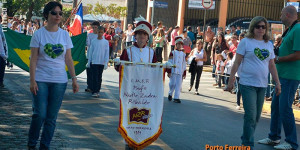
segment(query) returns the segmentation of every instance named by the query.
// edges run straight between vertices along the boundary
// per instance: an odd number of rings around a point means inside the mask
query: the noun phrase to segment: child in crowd
[[[216,81],[218,85],[219,88],[221,88],[221,81],[223,77],[225,64],[224,65],[223,58],[222,54],[218,54],[217,56],[216,71]]]
[[[225,62],[225,72],[224,70],[225,76],[225,87],[224,91],[226,91],[226,90],[228,83],[231,71],[231,69],[233,65],[233,60],[232,62],[233,54],[232,52],[228,52],[227,54],[227,58]]]
[[[169,90],[168,100],[171,101],[174,90],[175,90],[174,98],[174,102],[177,103],[181,103],[180,99],[179,99],[182,82],[182,79],[185,79],[186,75],[186,61],[185,57],[186,54],[182,51],[183,47],[183,41],[182,37],[179,36],[175,37],[175,50],[170,53],[168,61],[173,64],[176,65],[176,68],[168,69],[167,68],[168,76],[170,79],[169,86],[170,92]]]
[[[92,86],[91,88],[93,97],[99,97],[99,93],[101,88],[103,70],[106,70],[109,59],[109,42],[105,39],[103,37],[104,31],[105,29],[101,26],[99,26],[98,29],[98,35],[97,39],[92,40],[90,46],[88,50],[88,67],[90,67],[91,73],[92,83],[91,81]]]

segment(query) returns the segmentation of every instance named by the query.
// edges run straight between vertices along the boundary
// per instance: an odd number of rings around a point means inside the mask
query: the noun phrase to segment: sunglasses
[[[64,14],[60,11],[61,12],[51,11],[50,10],[50,14],[55,16],[55,15],[59,14],[59,16],[62,16]]]
[[[266,26],[264,25],[257,25],[253,27],[257,28],[255,29],[261,29],[259,28],[266,29]]]

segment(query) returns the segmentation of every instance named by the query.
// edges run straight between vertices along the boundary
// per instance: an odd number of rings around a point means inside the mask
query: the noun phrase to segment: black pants
[[[126,47],[128,47],[132,45],[132,42],[126,42]]]
[[[113,51],[113,47],[109,47],[109,57],[110,59],[114,59]]]
[[[91,68],[86,68],[87,80],[87,87],[88,89],[92,89],[92,82],[91,84],[92,79],[91,74],[92,76]]]
[[[6,63],[2,57],[0,57],[0,84],[4,83],[3,82],[5,71],[5,67]]]
[[[92,64],[90,65],[92,74],[91,76],[92,78],[91,84],[92,82],[92,94],[97,93],[99,93],[101,88],[102,80],[102,75],[104,67],[104,65],[96,64]]]
[[[162,63],[162,59],[163,61],[162,55],[163,47],[156,47],[155,51],[157,59],[157,61]]]
[[[199,86],[200,80],[200,78],[203,70],[203,66],[197,66],[195,72],[191,73],[190,87],[192,87],[194,83],[195,78],[196,76],[196,81],[195,88],[197,91]]]

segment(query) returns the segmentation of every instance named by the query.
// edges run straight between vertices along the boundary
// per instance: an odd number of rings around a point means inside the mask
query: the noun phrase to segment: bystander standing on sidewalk
[[[283,127],[286,139],[284,143],[273,147],[276,149],[286,150],[289,149],[297,149],[298,147],[295,119],[294,117],[292,105],[294,101],[294,97],[300,81],[300,25],[298,22],[298,16],[297,11],[294,6],[288,6],[283,8],[281,14],[281,19],[284,25],[286,25],[288,28],[282,36],[283,39],[280,47],[278,55],[275,60],[279,78],[281,84],[282,90],[281,94],[276,91],[275,92],[272,99],[271,110],[271,119],[270,132],[268,138],[259,141],[259,143],[264,144],[279,144],[281,137],[281,129],[283,125]]]
[[[269,71],[270,71],[276,83],[276,87],[277,95],[279,95],[281,91],[280,83],[277,74],[277,72],[274,61],[275,55],[274,56],[273,46],[271,42],[269,42],[269,37],[267,20],[264,17],[258,16],[252,19],[250,23],[249,30],[247,37],[240,42],[237,49],[236,54],[236,58],[234,64],[232,68],[227,90],[230,91],[232,90],[235,73],[238,71],[240,78],[240,87],[243,99],[243,104],[245,112],[244,116],[243,133],[241,137],[242,145],[249,146],[251,147],[251,150],[254,148],[254,133],[258,122],[260,118],[261,113],[264,101],[264,97],[267,85],[268,85],[268,75]]]
[[[175,37],[177,37],[178,36],[179,26],[175,26],[175,27],[171,33],[171,51],[173,51],[175,47]]]
[[[1,55],[0,60],[0,88],[3,87],[4,87],[3,80],[4,82],[5,66],[6,62],[5,62],[8,57],[7,52],[7,47],[6,40],[5,36],[3,32],[2,25],[0,25],[0,57]],[[0,14],[0,23],[2,23],[2,17]]]
[[[31,48],[30,71],[30,90],[33,96],[32,104],[33,112],[32,119],[29,131],[28,146],[28,150],[34,150],[37,144],[40,134],[41,127],[43,126],[40,143],[40,150],[48,150],[55,130],[56,122],[57,117],[67,85],[68,80],[65,65],[67,65],[70,74],[72,78],[72,85],[74,93],[78,92],[79,86],[78,86],[71,54],[71,49],[73,46],[71,39],[66,31],[58,27],[62,19],[62,5],[58,2],[50,2],[45,5],[43,12],[43,16],[48,22],[48,24],[35,32],[31,40],[30,46]]]

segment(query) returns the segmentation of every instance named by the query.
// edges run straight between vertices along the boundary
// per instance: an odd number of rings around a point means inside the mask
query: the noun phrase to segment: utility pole
[[[77,4],[77,0],[73,0],[73,9],[76,8]]]
[[[155,4],[155,0],[153,0],[152,14],[151,17],[151,24],[154,24],[153,20],[154,18],[154,12]]]

